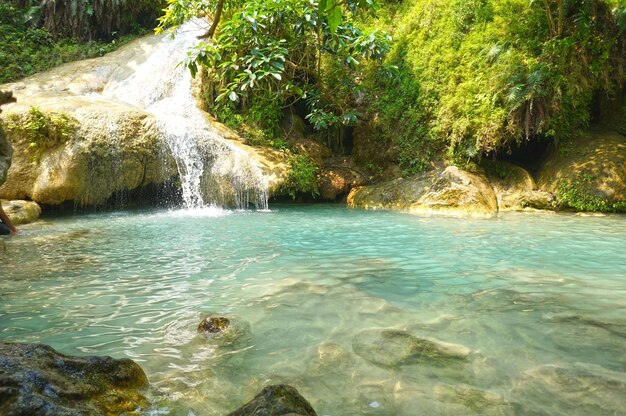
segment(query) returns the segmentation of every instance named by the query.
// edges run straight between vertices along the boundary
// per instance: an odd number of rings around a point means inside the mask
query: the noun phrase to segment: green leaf
[[[340,5],[338,4],[336,0],[327,0],[327,6],[326,10],[329,28],[331,33],[334,34],[341,23],[342,19],[342,13]]]
[[[318,13],[320,17],[324,15],[325,15],[327,4],[327,0],[320,0],[318,4]]]

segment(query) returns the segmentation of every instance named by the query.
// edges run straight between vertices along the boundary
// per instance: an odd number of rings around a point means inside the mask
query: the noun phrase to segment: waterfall
[[[199,208],[211,205],[245,208],[251,203],[259,209],[268,209],[267,183],[257,163],[244,151],[223,137],[213,125],[208,115],[198,108],[192,93],[192,78],[188,69],[180,64],[185,58],[190,47],[198,42],[197,35],[204,33],[196,22],[188,22],[177,31],[175,37],[163,36],[154,52],[143,62],[137,63],[134,73],[121,79],[112,78],[105,87],[102,94],[139,107],[155,115],[168,147],[175,159],[180,179],[185,208]]]

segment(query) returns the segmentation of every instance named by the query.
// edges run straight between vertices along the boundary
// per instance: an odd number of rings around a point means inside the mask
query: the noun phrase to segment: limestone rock
[[[453,166],[444,169],[440,168],[409,178],[402,178],[379,184],[353,189],[348,198],[348,205],[352,207],[371,208],[381,208],[405,210],[418,213],[456,215],[471,215],[488,216],[498,213],[497,200],[493,189],[484,175],[465,171]]]
[[[559,149],[553,151],[540,170],[538,182],[539,189],[556,194],[558,202],[566,206],[579,210],[626,211],[626,137],[615,132],[603,130],[595,130],[584,134],[580,137],[562,143]]]
[[[300,395],[296,389],[288,385],[274,385],[265,388],[253,399],[248,403],[228,415],[231,416],[316,416],[316,413],[308,401]]]
[[[516,382],[511,394],[513,398],[527,407],[530,414],[548,414],[557,409],[561,412],[572,416],[603,415],[613,415],[622,414],[626,408],[626,374],[614,372],[589,364],[577,364],[571,367],[560,367],[553,365],[545,365],[533,368],[524,372]]]
[[[497,198],[499,211],[515,211],[522,210],[526,208],[549,209],[553,207],[554,195],[548,192],[537,190],[537,186],[531,174],[523,168],[506,162],[498,161],[489,161],[484,163],[487,176],[493,188]]]
[[[325,161],[318,175],[318,186],[321,199],[335,201],[338,197],[347,195],[352,188],[364,185],[366,182],[366,177],[355,168],[350,158],[343,158],[339,159],[335,158]]]
[[[63,355],[48,346],[39,344],[24,344],[0,343],[0,414],[8,416],[33,416],[76,415],[80,416],[109,415],[131,412],[148,405],[147,400],[137,391],[149,385],[146,376],[141,368],[131,360],[97,356],[77,357]]]
[[[30,199],[42,204],[55,205],[70,201],[84,205],[96,205],[104,202],[116,193],[175,182],[179,174],[162,128],[165,121],[142,109],[124,102],[124,94],[132,95],[133,91],[116,91],[115,86],[125,82],[136,73],[138,67],[162,49],[166,36],[147,36],[130,43],[103,57],[66,64],[17,82],[2,87],[14,90],[18,103],[7,105],[1,117],[6,121],[11,114],[25,115],[33,107],[45,114],[65,114],[76,121],[77,127],[72,137],[43,146],[15,129],[6,133],[14,148],[14,165],[9,172],[7,181],[0,189],[0,197],[7,199]],[[201,113],[216,134],[203,134],[197,148],[205,165],[201,181],[206,202],[223,197],[226,206],[242,195],[242,185],[248,185],[252,179],[262,182],[257,195],[252,195],[248,199],[265,199],[265,186],[270,195],[278,191],[289,171],[283,154],[267,147],[261,150],[244,145],[234,132],[220,126],[206,113]],[[6,169],[6,163],[0,160],[0,174]],[[171,87],[165,77],[159,84]],[[242,166],[241,160],[246,160],[250,166]],[[236,168],[240,168],[246,173],[238,172]]]
[[[7,181],[0,189],[0,196],[7,199],[19,199],[28,198],[42,204],[56,205],[68,201],[91,205],[103,203],[115,192],[129,190],[155,183],[163,183],[175,175],[176,171],[173,159],[164,151],[163,139],[156,127],[156,121],[149,114],[128,105],[108,103],[105,99],[65,97],[53,99],[30,99],[29,104],[34,105],[45,114],[67,114],[78,121],[77,133],[66,141],[49,147],[32,148],[30,140],[17,129],[9,134],[15,150],[12,167],[8,174]],[[18,120],[29,111],[28,107],[15,105],[10,109]]]
[[[461,345],[444,343],[439,341],[429,340],[416,337],[406,331],[390,329],[367,329],[359,333],[354,337],[352,346],[355,353],[364,359],[376,365],[383,367],[398,367],[404,365],[416,364],[420,363],[438,365],[466,359],[471,352],[468,348]]]
[[[1,201],[3,209],[14,225],[27,224],[38,220],[41,214],[41,207],[36,203],[31,201],[17,200],[11,201]]]

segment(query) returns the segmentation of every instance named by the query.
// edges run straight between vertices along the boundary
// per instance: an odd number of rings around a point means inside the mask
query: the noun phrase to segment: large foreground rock
[[[140,367],[128,358],[119,360],[108,357],[75,357],[62,355],[47,345],[0,343],[0,414],[7,416],[76,416],[117,415],[147,406],[147,400],[137,391],[149,385],[146,376]]]
[[[229,416],[316,416],[316,413],[308,401],[303,397],[299,393],[296,389],[288,385],[273,385],[265,388],[251,401],[228,415]]]
[[[558,202],[565,206],[584,211],[626,211],[626,137],[612,131],[602,130],[594,130],[578,137],[561,143],[560,147],[552,152],[539,173],[538,184],[539,189],[556,194]]]
[[[460,345],[419,338],[405,331],[392,329],[367,329],[359,333],[354,337],[352,346],[355,353],[367,361],[382,367],[394,367],[422,363],[428,365],[439,365],[466,359],[471,352],[469,348]]]
[[[496,196],[489,182],[484,175],[465,171],[453,166],[443,169],[439,169],[424,173],[411,178],[402,178],[387,182],[353,189],[348,198],[348,205],[352,207],[397,209],[426,214],[471,215],[487,216],[497,214],[498,206]]]
[[[11,220],[14,225],[27,224],[38,220],[41,214],[41,207],[36,203],[32,201],[17,200],[9,201],[2,200],[0,202],[4,211]]]

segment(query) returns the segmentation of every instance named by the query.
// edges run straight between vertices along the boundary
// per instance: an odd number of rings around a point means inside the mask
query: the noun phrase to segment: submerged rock
[[[626,374],[609,371],[597,366],[584,364],[578,364],[570,368],[560,367],[553,365],[544,365],[525,371],[517,381],[511,393],[512,397],[524,405],[528,410],[530,414],[561,414],[586,416],[591,415],[622,415],[626,409]]]
[[[4,201],[0,201],[5,212],[11,220],[14,225],[27,224],[38,220],[41,214],[41,207],[36,203],[32,201],[17,200],[11,201]]]
[[[409,178],[402,178],[387,182],[353,189],[348,197],[348,205],[352,207],[369,208],[381,208],[405,210],[412,212],[429,214],[470,215],[489,216],[497,213],[498,207],[496,196],[487,178],[481,174],[468,172],[453,166],[442,169],[438,169]]]
[[[296,389],[288,385],[275,385],[264,388],[253,400],[233,412],[229,413],[228,416],[316,416],[316,413],[308,401],[303,397],[299,393]]]
[[[418,338],[405,331],[392,329],[367,329],[359,333],[354,337],[352,346],[355,353],[364,359],[376,365],[383,367],[396,367],[421,363],[429,365],[439,365],[466,359],[472,351],[465,346]]]
[[[148,381],[142,369],[130,359],[118,359],[94,356],[80,357],[67,356],[59,353],[49,346],[38,344],[26,344],[0,343],[0,414],[8,416],[115,415],[134,411],[148,405],[147,400],[137,391],[147,387]]]
[[[211,317],[203,319],[198,327],[198,332],[208,334],[213,334],[220,333],[227,329],[230,324],[230,320],[226,318],[222,317]]]
[[[626,137],[615,132],[603,130],[596,130],[584,134],[577,138],[562,142],[559,148],[553,151],[539,172],[538,189],[555,193],[560,204],[582,211],[626,211]]]
[[[204,318],[200,323],[197,329],[197,332],[206,338],[214,341],[219,344],[229,344],[237,342],[249,335],[250,329],[250,325],[246,322],[241,321],[232,317],[228,318],[223,316],[213,315]]]

